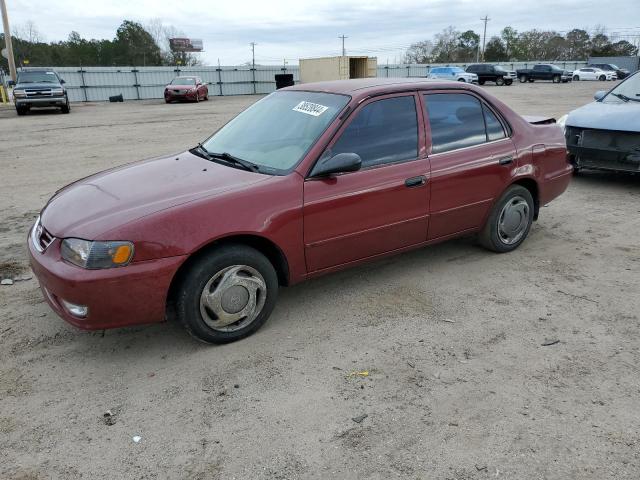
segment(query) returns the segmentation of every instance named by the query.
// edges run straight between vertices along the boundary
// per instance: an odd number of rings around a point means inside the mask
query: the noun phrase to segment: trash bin
[[[280,89],[285,87],[292,86],[294,85],[294,81],[293,74],[275,74],[276,89]]]
[[[123,102],[123,95],[121,94],[118,95],[109,97],[109,101],[113,103],[118,102]]]

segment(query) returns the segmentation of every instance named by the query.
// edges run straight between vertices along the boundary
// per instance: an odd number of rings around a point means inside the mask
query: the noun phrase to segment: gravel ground
[[[18,118],[12,109],[0,109],[0,276],[22,280],[0,290],[0,478],[19,479],[193,479],[400,478],[423,479],[640,479],[639,339],[640,177],[589,172],[576,177],[566,193],[543,210],[528,239],[516,252],[499,256],[477,247],[471,238],[456,240],[284,289],[270,321],[255,336],[227,346],[206,346],[192,340],[174,323],[86,334],[67,325],[48,309],[29,270],[25,252],[26,233],[38,211],[57,188],[75,179],[118,164],[186,149],[259,97],[225,97],[194,105],[165,105],[159,101],[74,105],[71,115],[40,113]],[[486,88],[524,114],[561,114],[587,102],[603,84],[591,81],[564,85],[538,83]]]

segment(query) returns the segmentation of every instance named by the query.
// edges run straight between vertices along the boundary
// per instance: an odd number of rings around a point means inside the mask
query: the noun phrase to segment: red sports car
[[[126,165],[80,180],[57,192],[42,211],[29,235],[30,262],[49,304],[62,318],[83,329],[99,329],[163,321],[169,305],[189,332],[202,341],[220,343],[236,340],[255,332],[271,315],[280,286],[293,285],[306,279],[399,252],[474,233],[485,247],[496,252],[511,252],[524,241],[541,208],[566,190],[572,173],[561,128],[550,119],[527,120],[482,89],[469,84],[423,80],[365,79],[298,85],[275,92],[254,104],[201,144],[181,154]]]
[[[180,76],[174,78],[170,84],[165,87],[164,94],[165,103],[170,103],[173,101],[185,101],[183,100],[198,102],[201,100],[208,100],[208,86],[202,82],[201,78],[196,76]]]

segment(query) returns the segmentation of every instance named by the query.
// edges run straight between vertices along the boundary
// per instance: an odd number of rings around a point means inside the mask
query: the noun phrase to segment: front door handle
[[[423,175],[419,175],[421,176],[412,177],[405,180],[405,186],[409,188],[421,186],[425,184],[427,180],[425,176]]]
[[[506,156],[499,159],[499,164],[502,165],[507,165],[512,163],[513,161],[513,156],[509,155],[510,156]]]

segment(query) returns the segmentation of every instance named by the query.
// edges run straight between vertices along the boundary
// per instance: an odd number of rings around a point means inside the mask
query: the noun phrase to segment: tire
[[[67,98],[67,101],[65,105],[61,107],[61,111],[63,114],[67,114],[70,113],[70,105]]]
[[[561,83],[562,79],[561,76],[555,75],[552,78],[552,82],[555,83]]]
[[[520,75],[519,78],[520,83],[524,83],[527,82],[528,78],[526,75]]]
[[[510,80],[506,80],[505,83],[506,86],[511,86],[513,84],[513,80],[509,79]]]
[[[485,84],[485,80],[480,80],[479,79],[478,84],[482,86],[483,85]]]
[[[606,76],[604,75],[600,75],[598,79],[601,81],[605,81],[606,80]]]
[[[504,79],[502,77],[498,77],[495,81],[495,84],[498,86],[503,86],[505,83]]]
[[[208,101],[209,99],[208,90],[207,90],[204,97],[204,101]]]
[[[182,275],[176,297],[176,317],[190,335],[203,342],[219,344],[232,342],[251,335],[263,325],[269,317],[275,305],[278,291],[278,280],[276,272],[270,261],[262,254],[253,248],[243,245],[229,245],[220,247],[201,257]],[[205,301],[205,289],[211,293],[219,292],[216,309],[210,308]],[[256,308],[245,317],[240,317],[253,301]],[[230,316],[226,320],[230,322],[239,317],[235,323],[225,324],[224,314]],[[225,282],[226,275],[228,286],[220,290]],[[248,292],[251,288],[256,288],[254,295]],[[232,288],[236,290],[225,296]],[[227,301],[227,310],[222,306]],[[216,311],[224,316],[216,316]],[[241,306],[244,301],[246,306]]]
[[[466,80],[463,78],[459,78],[458,81],[464,83],[466,83]]]
[[[479,236],[479,240],[482,246],[497,253],[505,253],[515,250],[526,238],[532,225],[534,212],[534,203],[530,191],[519,185],[512,185],[507,189],[494,206]],[[513,226],[514,222],[518,224]]]
[[[196,91],[195,99],[195,103],[199,103],[200,101],[200,96],[199,92]]]
[[[580,77],[578,75],[574,75],[573,78],[574,81],[580,81]]]
[[[22,116],[27,114],[28,110],[27,108],[21,107],[16,107],[16,109],[17,115]]]

